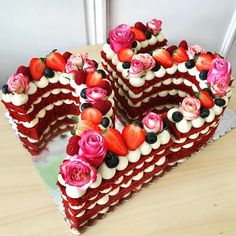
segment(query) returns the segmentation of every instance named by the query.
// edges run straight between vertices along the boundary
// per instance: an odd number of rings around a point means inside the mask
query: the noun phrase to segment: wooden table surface
[[[199,236],[236,235],[236,128],[196,155],[185,163],[134,196],[129,202],[122,205],[106,217],[88,229],[84,235],[89,236],[93,235],[100,236],[132,235],[141,236],[153,235],[170,236]],[[4,109],[1,103],[0,108],[0,213],[0,236],[33,236],[61,236],[71,235],[68,226],[48,193],[46,187],[35,169],[27,152],[21,145],[4,116]],[[88,51],[91,58],[99,59],[100,46],[86,46],[79,51]],[[236,111],[236,90],[235,88],[229,107]]]

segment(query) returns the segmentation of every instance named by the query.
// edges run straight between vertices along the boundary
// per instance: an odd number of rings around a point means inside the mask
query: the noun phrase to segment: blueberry
[[[125,70],[126,69],[130,68],[130,62],[123,62],[122,66]]]
[[[172,115],[172,117],[173,121],[178,122],[182,120],[183,118],[183,116],[181,112],[177,111],[175,111]]]
[[[207,54],[212,55],[213,55],[212,52],[208,51]]]
[[[157,71],[161,68],[161,64],[158,62],[157,61],[155,65],[152,69],[152,71]]]
[[[132,44],[132,48],[136,48],[137,46],[137,41],[134,41]]]
[[[206,70],[202,70],[199,74],[199,78],[202,80],[206,80],[207,78],[208,71]]]
[[[106,74],[104,70],[100,69],[96,71],[99,72],[102,76],[102,78],[106,78]]]
[[[87,88],[85,88],[81,90],[80,96],[84,99],[88,98],[86,96],[86,92]]]
[[[96,69],[98,66],[98,65],[97,61],[93,60],[92,60],[95,64]]]
[[[4,94],[8,94],[9,93],[8,89],[8,85],[6,84],[5,83],[2,87],[2,93]]]
[[[107,166],[107,167],[112,168],[113,168],[117,167],[119,163],[119,159],[117,155],[113,153],[109,152],[108,151],[105,158],[105,162]]]
[[[102,126],[106,128],[108,127],[110,123],[110,119],[107,117],[103,117],[101,123]]]
[[[165,120],[163,120],[163,129],[168,129],[169,127],[169,123]]]
[[[224,99],[220,98],[216,98],[214,101],[217,106],[222,107],[226,104],[226,101]]]
[[[157,140],[157,135],[155,133],[151,132],[146,134],[146,139],[145,139],[148,144],[154,144]]]
[[[200,117],[203,118],[204,118],[208,117],[210,113],[209,109],[205,108],[202,108],[200,113]]]
[[[54,71],[50,68],[47,67],[45,68],[43,73],[45,77],[50,78],[54,77],[55,74]]]
[[[82,111],[87,108],[91,107],[91,104],[89,103],[84,103],[80,105],[80,110]]]
[[[107,41],[107,43],[110,44],[110,40],[108,36]]]
[[[146,31],[145,32],[146,38],[149,39],[152,37],[152,32],[148,30]]]
[[[195,62],[194,59],[192,59],[188,61],[185,63],[185,66],[188,68],[186,69],[190,69],[194,67],[195,66]]]

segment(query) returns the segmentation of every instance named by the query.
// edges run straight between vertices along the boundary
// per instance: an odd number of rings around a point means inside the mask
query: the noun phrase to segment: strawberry
[[[207,70],[209,70],[211,66],[212,60],[214,59],[212,55],[205,53],[201,54],[197,57],[196,63],[196,67],[198,71]]]
[[[43,61],[43,59],[39,58],[32,58],[30,62],[29,67],[31,75],[32,76],[34,80],[39,81],[43,75],[43,72],[46,66],[45,65]]]
[[[141,22],[136,22],[134,26],[136,28],[144,32],[147,30],[147,26],[145,25]]]
[[[183,47],[179,47],[174,51],[172,56],[174,61],[178,63],[181,63],[189,60],[189,58],[186,51]]]
[[[87,74],[86,83],[87,87],[91,87],[98,86],[103,80],[101,73],[100,73],[96,71],[92,71],[94,72],[90,72]]]
[[[69,59],[72,54],[73,53],[71,53],[67,51],[63,53],[63,56],[66,62],[68,59]]]
[[[72,73],[74,74],[74,79],[76,84],[78,85],[85,84],[86,82],[87,73],[83,70],[79,70],[79,71],[74,70]]]
[[[79,147],[78,143],[80,138],[76,135],[75,135],[70,138],[66,148],[66,153],[71,156],[73,156],[77,154],[78,154],[79,148]]]
[[[143,41],[146,40],[146,36],[144,32],[139,29],[135,27],[130,27],[130,29],[135,35],[135,40],[139,41]]]
[[[200,91],[197,95],[197,96],[200,101],[202,106],[205,108],[209,109],[213,107],[214,106],[214,102],[212,97],[211,96],[206,90],[204,90]]]
[[[215,53],[211,56],[213,56],[213,58],[224,58],[220,55],[221,54]]]
[[[47,54],[46,61],[46,66],[56,71],[65,72],[65,68],[66,62],[65,58],[58,52],[55,51],[51,52],[48,56]]]
[[[80,136],[82,133],[86,131],[91,129],[96,131],[96,132],[100,133],[102,132],[100,128],[99,129],[98,125],[95,124],[88,120],[80,120],[76,125],[76,134]]]
[[[165,49],[156,49],[153,53],[153,55],[154,59],[158,62],[163,66],[166,68],[172,67],[173,63],[174,63],[172,58],[169,52]]]
[[[95,124],[98,125],[99,125],[102,120],[102,114],[98,109],[94,108],[90,108],[92,107],[88,108],[87,108],[83,110],[81,114],[81,118],[82,120],[86,120],[90,121]]]
[[[113,128],[108,128],[103,134],[107,148],[107,150],[121,156],[125,156],[128,154],[128,150],[123,140],[123,138],[120,132],[117,130]]]
[[[24,65],[20,66],[19,66],[16,72],[16,74],[22,73],[24,75],[30,77],[30,72],[29,67],[23,66]]]
[[[92,107],[97,109],[103,114],[101,115],[106,115],[106,114],[110,109],[112,107],[112,103],[108,100],[102,100],[95,102],[92,106]]]
[[[119,61],[124,62],[129,62],[131,61],[134,54],[134,53],[131,49],[127,48],[121,48],[118,52],[117,54]]]
[[[98,87],[100,87],[107,91],[107,95],[110,95],[112,93],[112,89],[110,84],[108,80],[103,80],[102,82],[98,84]]]
[[[181,47],[185,49],[186,50],[188,50],[188,45],[186,41],[184,40],[183,40],[179,43],[179,47]]]
[[[145,140],[145,134],[144,130],[137,125],[133,124],[128,124],[130,125],[125,126],[122,132],[122,135],[125,142],[128,148],[133,151],[137,149]]]
[[[170,53],[171,56],[173,53],[177,48],[177,46],[175,45],[171,45],[173,46],[169,46],[168,48],[165,49]]]

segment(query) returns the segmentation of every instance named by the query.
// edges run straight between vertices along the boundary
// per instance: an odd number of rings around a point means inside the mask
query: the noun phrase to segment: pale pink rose
[[[155,132],[153,133],[161,132],[163,129],[163,122],[161,116],[153,112],[149,112],[142,120],[143,126],[144,124],[144,129],[148,132]]]
[[[97,170],[93,167],[85,160],[82,158],[78,157],[64,162],[60,167],[60,172],[62,175],[66,183],[71,186],[77,186],[80,190],[84,190],[88,189],[90,185],[96,181],[97,175]]]
[[[154,67],[156,63],[154,59],[150,54],[146,53],[140,53],[135,55],[134,55],[132,59],[132,60],[135,59],[140,60],[143,64],[143,70],[145,71],[150,70]]]
[[[87,53],[83,54],[78,53],[76,54],[72,54],[69,59],[69,61],[71,61],[73,65],[75,65],[78,69],[82,69],[84,64],[85,59],[87,59]]]
[[[144,68],[144,66],[143,62],[140,62],[142,61],[136,59],[132,59],[130,66],[129,73],[130,74],[138,74],[142,72],[143,72]]]
[[[200,100],[192,96],[188,96],[184,98],[179,108],[180,111],[187,120],[193,120],[197,118],[200,114],[200,110],[201,106]]]
[[[77,71],[78,70],[76,66],[72,63],[73,62],[68,59],[65,67],[66,68],[66,72],[69,73],[74,72],[72,71]]]
[[[217,96],[221,97],[225,96],[228,88],[228,83],[224,80],[219,79],[216,78],[211,81],[212,82],[211,87],[212,93]]]
[[[100,134],[93,130],[87,130],[81,135],[81,139],[79,141],[79,145],[80,147],[79,152],[79,156],[81,156],[86,160],[92,165],[97,166],[101,164],[102,163],[107,152],[107,150],[104,139],[103,138]]]
[[[14,74],[9,78],[7,83],[8,87],[8,90],[11,92],[20,94],[21,93],[27,92],[29,88],[29,85],[30,81],[28,76],[24,75],[21,73],[17,74]]]
[[[135,36],[133,32],[131,31],[129,26],[125,24],[121,24],[111,31],[110,31],[109,35],[110,45],[111,49],[117,53],[121,48],[131,48],[133,41],[134,43],[135,37]]]
[[[96,65],[94,61],[86,58],[84,62],[83,68],[87,73],[92,72],[94,72],[96,69]]]
[[[93,104],[98,101],[103,100],[107,97],[107,91],[103,89],[100,87],[93,87],[91,88],[87,88],[86,91],[86,95],[87,99],[86,102]]]
[[[206,53],[205,48],[204,50],[201,46],[197,45],[192,45],[194,46],[189,46],[187,52],[187,53],[189,57],[189,59],[194,59],[194,57],[196,53],[202,53],[200,54],[205,53]]]
[[[152,19],[151,21],[147,23],[147,25],[148,29],[152,31],[154,35],[156,35],[160,32],[162,24],[162,21],[157,19]]]

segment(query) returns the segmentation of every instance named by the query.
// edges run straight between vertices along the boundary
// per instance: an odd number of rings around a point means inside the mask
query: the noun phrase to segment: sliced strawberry
[[[143,41],[146,40],[146,36],[144,32],[139,29],[135,27],[130,27],[130,29],[135,35],[135,40],[139,41]]]
[[[214,106],[214,102],[212,97],[211,96],[206,90],[204,90],[200,91],[197,95],[198,99],[200,100],[201,104],[204,108],[208,108],[209,109],[213,107]]]
[[[131,61],[134,54],[134,53],[131,49],[127,48],[121,48],[118,52],[117,54],[119,61],[124,62],[129,62]]]
[[[128,124],[130,125],[125,126],[122,132],[122,135],[125,142],[128,148],[133,151],[137,149],[145,140],[145,134],[144,130],[137,125],[133,124]]]
[[[66,62],[65,58],[58,52],[53,52],[48,55],[47,54],[46,61],[46,66],[56,71],[65,72],[65,68]]]
[[[172,67],[173,63],[174,63],[172,58],[169,52],[165,49],[156,49],[153,53],[153,58],[163,66],[166,68]]]
[[[116,154],[121,156],[125,156],[128,154],[128,150],[125,144],[121,134],[119,131],[113,128],[108,128],[103,134],[108,151],[110,151]]]
[[[177,46],[175,45],[173,45],[165,49],[170,53],[171,56],[173,53],[177,48]]]
[[[87,74],[86,83],[87,87],[91,87],[98,86],[103,80],[101,73],[100,73],[96,71],[92,71],[94,72],[90,72]]]
[[[69,59],[72,54],[73,53],[71,53],[67,51],[63,53],[63,56],[66,62],[68,59]]]
[[[145,25],[141,22],[136,22],[134,26],[136,28],[142,31],[143,32],[145,32],[147,30],[147,26]]]
[[[197,57],[196,63],[196,67],[198,71],[207,70],[209,70],[211,66],[212,60],[214,59],[212,55],[205,53],[201,54]]]
[[[101,100],[99,101],[98,101],[92,105],[92,107],[97,109],[103,114],[101,115],[106,115],[106,114],[110,109],[112,107],[112,103],[108,100]]]
[[[174,51],[172,56],[175,62],[180,63],[184,62],[189,60],[189,58],[186,51],[183,47],[179,47]]]
[[[76,125],[76,135],[80,136],[83,132],[91,129],[96,131],[96,132],[100,133],[103,131],[98,127],[99,126],[95,124],[88,120],[80,120]]]
[[[19,66],[16,72],[16,74],[22,73],[24,75],[30,77],[30,72],[29,67],[23,66],[24,65],[20,66]]]
[[[186,50],[188,50],[188,45],[186,41],[184,40],[183,40],[179,43],[179,47],[181,47],[185,49]]]
[[[66,148],[66,153],[71,156],[73,156],[77,154],[78,154],[79,149],[79,145],[78,143],[80,138],[78,137],[80,136],[75,135],[70,138]]]
[[[107,91],[107,95],[110,95],[112,93],[112,89],[110,84],[109,81],[105,80],[102,81],[102,82],[98,84],[98,87],[100,87]]]
[[[76,84],[78,85],[85,84],[86,82],[87,73],[83,70],[79,70],[79,71],[74,70],[72,73],[74,74],[74,79]]]
[[[30,69],[30,73],[34,80],[39,81],[43,75],[43,72],[46,66],[45,65],[43,61],[43,59],[39,58],[32,58],[30,62],[30,66],[29,64]]]
[[[98,109],[94,108],[90,108],[92,107],[88,108],[87,108],[83,110],[81,114],[81,118],[82,120],[86,120],[90,121],[95,124],[98,125],[99,125],[102,120],[102,114]]]

